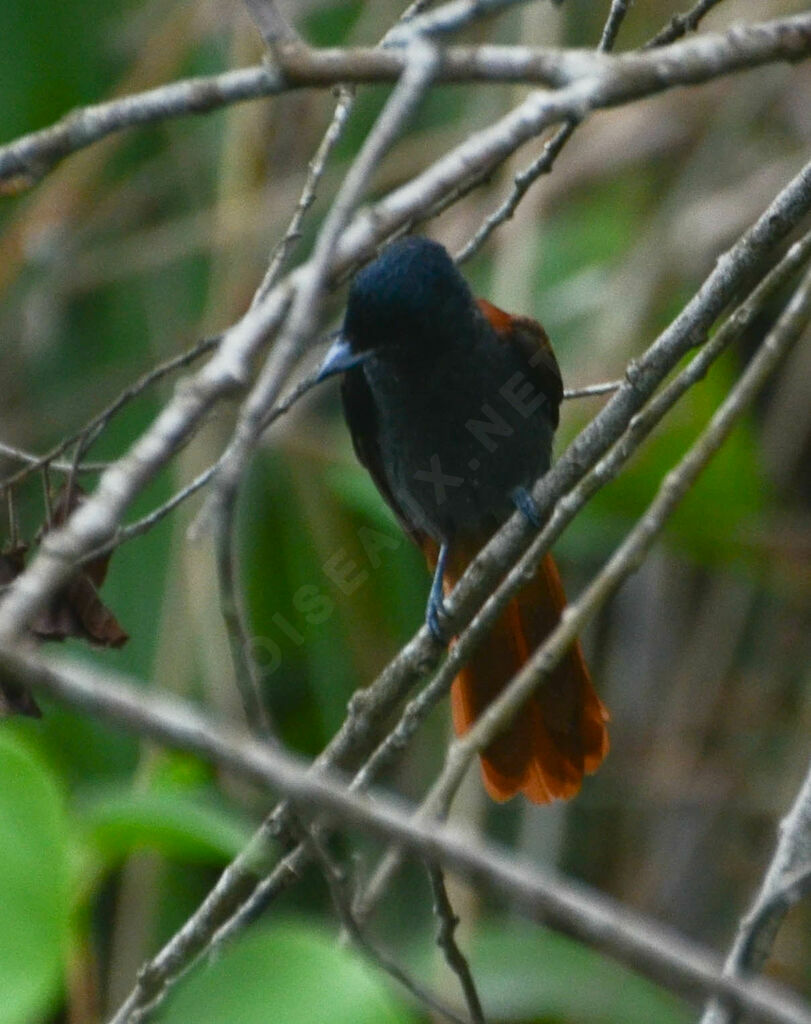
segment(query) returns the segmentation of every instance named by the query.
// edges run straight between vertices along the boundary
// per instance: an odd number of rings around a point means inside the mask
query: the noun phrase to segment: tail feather
[[[583,775],[595,772],[608,752],[607,711],[593,688],[579,642],[575,641],[552,673],[531,696],[510,725],[484,751],[481,758],[484,783],[489,795],[502,802],[522,791],[535,804],[570,798],[579,791]],[[454,681],[452,689],[452,712],[456,732],[463,735],[557,624],[567,601],[553,557],[546,555],[535,578],[517,595],[469,664]],[[450,586],[470,559],[457,557],[447,573]]]

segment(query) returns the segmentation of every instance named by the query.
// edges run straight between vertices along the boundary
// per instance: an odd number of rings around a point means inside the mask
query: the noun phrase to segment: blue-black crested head
[[[394,346],[432,345],[451,339],[474,320],[476,307],[469,286],[456,267],[446,249],[437,242],[419,236],[408,236],[389,245],[375,260],[359,271],[352,283],[342,332],[355,352]]]

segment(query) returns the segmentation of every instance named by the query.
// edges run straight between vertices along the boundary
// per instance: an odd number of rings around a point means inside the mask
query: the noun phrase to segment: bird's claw
[[[430,632],[437,642],[444,645],[447,641],[444,631],[440,624],[440,616],[447,617],[447,612],[443,597],[444,575],[449,553],[449,546],[447,542],[443,542],[440,547],[426,611],[426,623]]]
[[[441,596],[438,598],[432,593],[428,603],[426,614],[426,623],[429,630],[436,641],[441,644],[446,644],[446,637],[443,629],[440,623],[440,617],[447,617],[447,610]]]
[[[515,506],[524,516],[529,523],[538,530],[541,526],[541,518],[539,509],[532,495],[526,487],[517,487],[512,493],[511,497]]]

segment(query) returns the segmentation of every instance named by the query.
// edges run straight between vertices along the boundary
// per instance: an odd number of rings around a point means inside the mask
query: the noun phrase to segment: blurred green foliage
[[[471,949],[471,967],[478,982],[484,1005],[497,1006],[500,1019],[511,1021],[547,1021],[570,1020],[585,1024],[685,1024],[694,1017],[688,1006],[651,983],[565,936],[545,929],[531,928],[519,921],[494,919],[480,930]]]
[[[0,891],[3,897],[0,918],[0,989],[3,998],[0,1013],[4,1024],[22,1024],[42,1017],[56,1005],[64,980],[71,907],[71,894],[69,874],[69,844],[70,824],[63,792],[41,758],[9,734],[0,734]]]

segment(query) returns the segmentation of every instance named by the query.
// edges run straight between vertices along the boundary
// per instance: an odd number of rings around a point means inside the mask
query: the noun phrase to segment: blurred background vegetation
[[[583,637],[598,689],[612,711],[612,754],[566,807],[492,806],[472,776],[455,810],[542,863],[555,865],[718,948],[725,948],[768,860],[780,815],[787,809],[807,768],[811,710],[811,347],[800,345],[674,519],[665,540]],[[241,315],[286,224],[335,101],[328,92],[302,92],[115,136],[67,160],[28,194],[0,199],[0,440],[40,454],[81,425],[143,371]],[[465,269],[475,289],[506,309],[539,317],[550,332],[569,386],[616,378],[670,320],[730,244],[808,157],[811,67],[765,68],[591,117],[510,221]],[[0,735],[0,1024],[98,1020],[127,994],[140,963],[182,924],[267,810],[267,799],[185,756],[160,750],[50,705],[42,721],[3,722]],[[269,706],[287,744],[308,756],[319,751],[339,726],[352,690],[370,680],[420,622],[429,580],[354,458],[332,388],[288,415],[255,460],[241,502],[242,574]],[[81,4],[5,0],[0,21],[0,141],[48,124],[73,106],[259,60],[258,37],[238,1],[193,4],[88,0]],[[228,1021],[278,1020],[417,1021],[425,1017],[332,940],[337,930],[324,885],[313,870],[214,972],[194,977],[160,1019]],[[65,648],[239,717],[209,540],[187,541],[197,498],[113,556],[103,597],[133,639],[119,652],[92,653],[71,641]],[[690,1020],[691,1008],[566,938],[532,928],[460,884],[452,892],[489,1021],[621,1022]],[[661,477],[703,426],[773,317],[770,313],[679,407],[617,481],[603,491],[562,537],[557,553],[571,594],[598,568],[653,494]],[[384,192],[517,102],[521,87],[435,88],[374,182]],[[434,954],[428,885],[415,865],[403,872],[374,925],[389,947],[452,999],[457,989]],[[530,4],[469,33],[473,40],[595,46],[609,3]],[[296,27],[313,44],[374,43],[401,11],[398,3],[307,0],[295,8]],[[214,459],[229,434],[233,410],[221,409],[132,510],[133,519],[155,507]],[[362,88],[346,134],[328,170],[296,255],[305,255],[337,183],[386,95],[385,88]],[[527,152],[428,227],[452,249],[459,248],[507,191]],[[443,705],[386,782],[413,799],[423,793],[441,760],[449,727]],[[771,965],[779,977],[811,994],[811,912],[806,904],[788,916]],[[112,421],[89,454],[100,461],[119,456],[158,411],[172,384],[165,382],[130,404]],[[782,0],[726,0],[704,21],[704,30],[792,12],[807,6]],[[633,5],[617,48],[639,45],[681,8],[670,0]],[[30,540],[44,517],[43,478],[35,475],[14,490],[22,534]],[[602,398],[565,407],[559,449],[593,416]],[[362,526],[391,537],[374,566],[363,546]],[[356,563],[351,594],[336,584],[334,566]],[[360,842],[359,873],[372,866],[377,847]],[[19,466],[0,459],[4,477]]]

